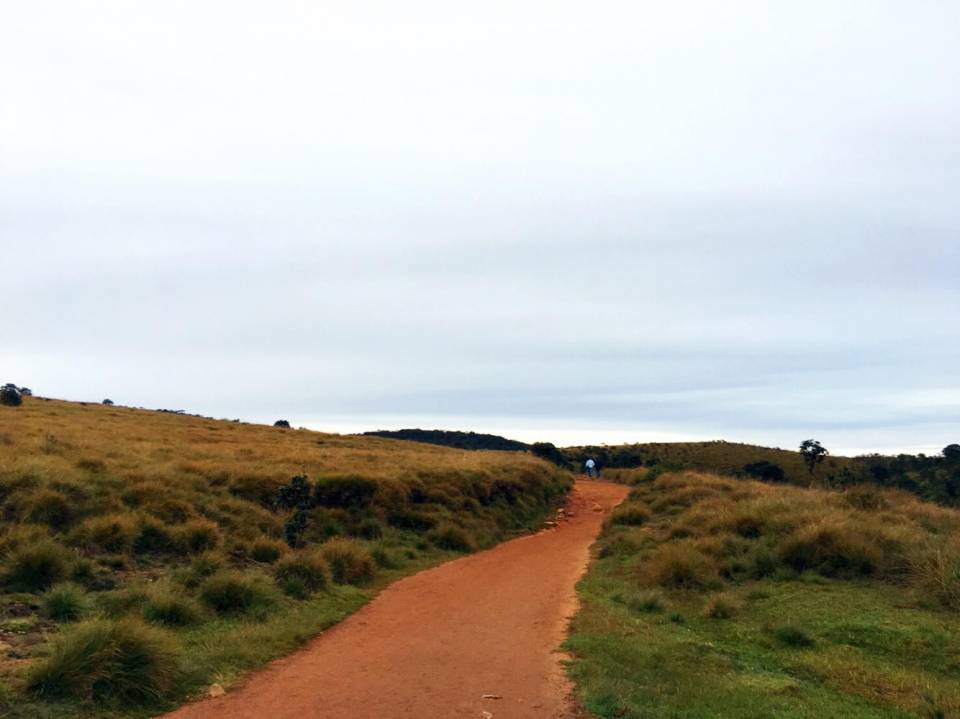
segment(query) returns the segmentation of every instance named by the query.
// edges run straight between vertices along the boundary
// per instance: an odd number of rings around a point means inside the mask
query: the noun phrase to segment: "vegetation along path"
[[[568,684],[557,652],[576,604],[575,585],[587,566],[589,546],[596,538],[606,513],[626,496],[628,488],[606,482],[578,482],[563,519],[538,534],[513,540],[481,553],[459,559],[396,582],[363,609],[318,637],[302,650],[273,663],[233,693],[186,706],[167,716],[182,719],[229,717],[233,719],[285,718],[362,719],[368,717],[477,717],[553,719],[572,715]]]

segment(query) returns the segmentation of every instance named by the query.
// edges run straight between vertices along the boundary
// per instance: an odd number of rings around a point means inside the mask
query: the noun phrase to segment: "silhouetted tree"
[[[960,444],[954,444],[946,445],[942,451],[944,457],[948,463],[956,463],[960,462]]]
[[[114,402],[110,399],[104,399],[103,401],[102,399],[102,404],[106,406],[113,406]]]
[[[773,482],[781,482],[785,481],[785,474],[783,468],[776,464],[765,460],[760,461],[744,465],[743,472],[750,476],[764,481]]]
[[[531,452],[536,456],[554,463],[561,466],[565,465],[565,459],[563,453],[553,444],[549,442],[536,442],[531,447]]]
[[[18,406],[22,404],[22,397],[18,388],[13,383],[9,383],[0,388],[0,404],[11,406]]]
[[[819,441],[812,439],[807,439],[802,442],[799,449],[801,455],[807,467],[809,473],[813,475],[818,464],[822,462],[829,453],[827,449],[823,447]]]
[[[273,426],[281,428],[290,428],[291,426],[287,420],[282,419],[276,421]]]

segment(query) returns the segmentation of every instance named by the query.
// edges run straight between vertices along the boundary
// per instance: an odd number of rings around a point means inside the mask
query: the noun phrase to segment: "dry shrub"
[[[639,526],[649,521],[651,515],[649,510],[645,504],[637,502],[628,502],[630,503],[617,507],[612,513],[610,519],[611,524],[617,525],[634,526]]]
[[[360,584],[373,578],[376,571],[376,565],[369,551],[354,541],[343,539],[333,539],[322,546],[322,555],[330,567],[334,581],[339,584]]]
[[[317,591],[327,590],[331,583],[331,573],[329,565],[322,555],[316,551],[298,551],[286,555],[277,562],[274,568],[274,578],[286,594],[299,598],[303,598]]]
[[[735,616],[741,610],[742,605],[734,599],[728,596],[722,594],[713,598],[707,605],[704,611],[704,615],[709,618],[716,619],[729,619]]]
[[[42,489],[28,497],[24,503],[23,510],[23,517],[28,522],[45,524],[56,530],[65,528],[74,518],[74,506],[70,499],[61,492],[50,489]]]
[[[282,557],[289,550],[285,543],[278,540],[263,537],[254,541],[249,550],[250,557],[257,562],[272,564]]]
[[[134,516],[126,514],[109,514],[86,519],[77,529],[72,539],[91,550],[106,553],[125,553],[131,550],[137,534],[137,522]]]
[[[780,556],[783,561],[797,571],[813,570],[828,576],[845,576],[868,575],[875,573],[883,564],[884,557],[880,548],[868,540],[860,530],[849,522],[833,519],[802,527],[786,538],[780,546]]]
[[[220,545],[222,537],[218,524],[209,520],[197,518],[189,521],[177,527],[174,534],[177,545],[181,552],[188,554],[196,554],[215,549]]]
[[[175,538],[170,530],[163,522],[149,515],[139,517],[136,536],[133,543],[134,552],[138,554],[163,554],[175,552],[177,547]]]
[[[650,558],[641,568],[641,579],[645,584],[684,589],[705,589],[719,585],[718,569],[715,562],[705,555],[688,540],[678,540],[658,547]]]
[[[960,539],[954,538],[947,543],[936,544],[930,543],[916,550],[910,561],[914,581],[927,593],[948,609],[960,612]]]

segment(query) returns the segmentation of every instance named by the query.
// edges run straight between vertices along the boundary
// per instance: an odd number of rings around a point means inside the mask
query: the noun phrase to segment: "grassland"
[[[686,472],[645,478],[639,471],[629,500],[613,515],[598,546],[599,558],[579,587],[582,605],[567,646],[575,657],[570,666],[582,703],[597,717],[960,717],[960,512],[924,503],[907,493],[862,486],[844,492],[766,484]]]
[[[467,451],[367,437],[347,437],[125,408],[27,398],[21,407],[0,407],[0,712],[13,717],[91,717],[152,715],[216,684],[228,687],[247,671],[289,651],[368,601],[381,586],[400,576],[539,525],[569,487],[569,476],[528,454]],[[307,476],[308,499],[279,507],[275,501],[294,476]]]

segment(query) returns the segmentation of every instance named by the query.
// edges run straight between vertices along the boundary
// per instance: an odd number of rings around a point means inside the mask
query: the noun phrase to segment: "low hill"
[[[960,511],[926,503],[907,493],[864,485],[841,491],[776,485],[689,472],[658,474],[652,471],[638,481],[627,502],[613,513],[599,545],[599,557],[580,586],[581,611],[574,621],[568,647],[576,657],[571,668],[582,701],[598,718],[712,717],[734,719],[753,717],[948,717],[960,715],[960,684],[955,676],[960,649]]]
[[[0,712],[13,717],[146,715],[177,703],[215,683],[231,683],[244,672],[286,652],[365,603],[380,586],[397,577],[540,525],[569,487],[569,475],[528,454],[466,451],[372,437],[342,436],[120,407],[26,398],[20,406],[0,406]]]
[[[446,430],[400,429],[402,430],[381,430],[364,432],[361,436],[376,436],[386,438],[412,441],[470,450],[523,451],[529,449],[529,444],[492,434]]]
[[[579,467],[587,457],[594,457],[606,469],[654,468],[660,471],[691,470],[805,486],[812,485],[840,488],[863,484],[869,484],[911,492],[926,500],[952,506],[960,505],[960,445],[948,445],[940,455],[932,456],[903,454],[895,456],[869,455],[854,457],[829,455],[810,473],[798,451],[718,440],[706,442],[650,443],[611,446],[569,447],[562,450],[570,464]]]

